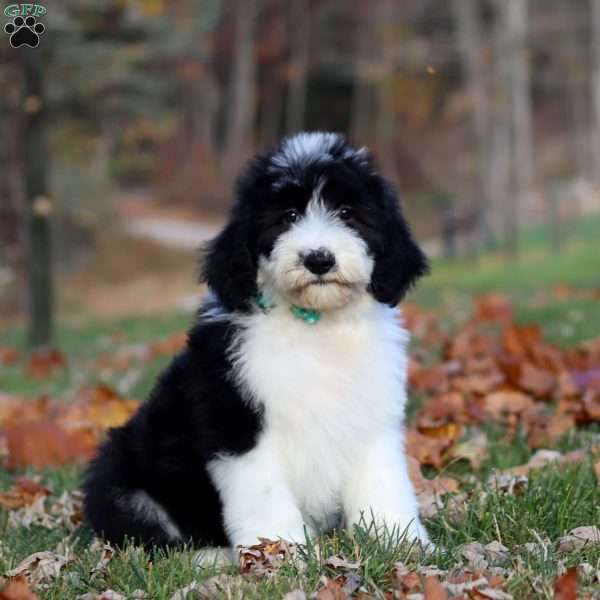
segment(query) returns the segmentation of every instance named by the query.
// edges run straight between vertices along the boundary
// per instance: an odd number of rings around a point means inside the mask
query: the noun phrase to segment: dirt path
[[[173,248],[187,250],[196,250],[201,243],[214,237],[219,230],[219,226],[213,223],[185,222],[180,220],[156,217],[129,217],[125,222],[123,228],[127,234],[137,237],[142,237]]]

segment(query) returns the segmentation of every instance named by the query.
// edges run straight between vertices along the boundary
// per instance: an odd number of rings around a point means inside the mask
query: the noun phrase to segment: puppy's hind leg
[[[224,525],[231,545],[235,548],[239,545],[248,546],[258,543],[259,537],[275,540],[279,538],[298,543],[304,543],[306,538],[305,528],[301,512],[285,479],[275,451],[264,437],[254,449],[240,456],[219,456],[210,463],[209,468],[213,482],[220,495],[223,506]]]

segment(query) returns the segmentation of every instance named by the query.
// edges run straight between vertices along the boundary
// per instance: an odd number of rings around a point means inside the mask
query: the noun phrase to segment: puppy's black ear
[[[381,239],[374,252],[375,263],[370,284],[370,290],[377,301],[394,307],[401,300],[417,279],[428,272],[428,263],[426,257],[414,240],[409,227],[401,212],[398,200],[391,184],[378,177],[373,191],[381,198],[384,209],[384,220],[381,225]]]
[[[223,305],[229,311],[248,310],[250,301],[257,293],[257,265],[251,254],[248,237],[249,225],[234,209],[230,222],[220,234],[203,248],[201,260],[201,281],[206,282],[211,290],[216,294]]]

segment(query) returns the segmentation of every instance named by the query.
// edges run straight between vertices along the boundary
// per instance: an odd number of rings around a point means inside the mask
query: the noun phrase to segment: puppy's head
[[[298,306],[323,310],[339,308],[368,292],[380,303],[395,305],[427,267],[426,259],[414,240],[400,210],[396,196],[390,184],[375,172],[371,155],[365,148],[357,150],[349,146],[341,136],[329,133],[305,133],[284,139],[277,150],[256,157],[238,181],[236,201],[228,225],[207,248],[202,276],[228,310],[247,310],[260,289],[267,289],[272,294]]]

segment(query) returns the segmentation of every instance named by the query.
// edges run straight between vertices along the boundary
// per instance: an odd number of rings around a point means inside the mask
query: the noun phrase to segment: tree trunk
[[[234,21],[234,50],[233,63],[230,76],[229,101],[229,108],[226,117],[225,172],[231,177],[237,172],[245,156],[249,155],[253,145],[253,136],[256,102],[256,74],[255,41],[257,22],[258,0],[237,0],[235,4]]]
[[[377,78],[375,93],[376,112],[375,117],[375,130],[377,138],[377,148],[379,152],[379,160],[383,170],[393,181],[397,183],[397,173],[393,142],[396,134],[396,120],[393,90],[393,45],[394,37],[391,28],[395,22],[394,16],[395,0],[378,0],[374,12],[376,22],[375,29],[379,42],[380,64],[381,68]]]
[[[505,2],[513,0],[495,0],[494,53],[494,74],[492,103],[492,135],[489,160],[490,186],[494,211],[492,218],[492,227],[497,231],[503,230],[503,241],[511,251],[511,254],[516,254],[518,221],[517,214],[517,199],[514,192],[513,181],[512,140],[512,122],[510,108],[510,43],[503,13],[506,7]]]
[[[509,41],[510,65],[509,69],[510,85],[510,97],[515,183],[518,202],[514,215],[515,223],[517,226],[523,217],[532,207],[534,179],[533,131],[532,118],[530,72],[528,48],[528,0],[505,0],[505,19]],[[518,249],[515,243],[511,249],[513,254],[517,253]],[[516,230],[513,235],[518,236]]]
[[[371,91],[370,78],[371,50],[374,31],[373,23],[366,20],[369,14],[369,7],[365,0],[357,0],[355,6],[357,14],[356,19],[354,50],[355,54],[353,63],[355,70],[350,121],[350,140],[357,145],[363,145],[367,143],[370,115],[370,107]]]
[[[479,4],[478,0],[454,0],[453,4],[455,24],[466,89],[472,104],[472,124],[476,149],[479,181],[476,205],[480,229],[479,236],[481,241],[490,244],[494,239],[492,228],[492,194],[489,169],[490,125],[488,111],[489,100],[486,93],[484,64],[482,63],[483,39],[478,11]]]
[[[289,11],[290,55],[286,118],[286,133],[291,134],[304,129],[306,105],[309,58],[310,36],[310,22],[309,5],[307,0],[290,0],[288,5]]]
[[[600,0],[591,0],[591,6],[592,14],[591,23],[592,33],[591,37],[592,41],[592,105],[593,121],[591,129],[591,133],[592,137],[591,141],[593,156],[593,173],[595,177],[595,183],[600,187]]]
[[[36,49],[26,49],[23,53],[23,99],[24,121],[24,188],[28,217],[28,230],[29,296],[30,314],[29,337],[32,347],[46,346],[52,343],[53,331],[53,312],[54,306],[52,264],[51,224],[52,206],[47,189],[47,160],[45,132],[45,105],[43,53]]]

